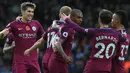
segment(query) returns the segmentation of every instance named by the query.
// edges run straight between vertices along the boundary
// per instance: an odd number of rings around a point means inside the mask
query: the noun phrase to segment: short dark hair
[[[110,24],[112,19],[112,12],[108,10],[104,9],[102,9],[99,14],[99,18],[100,18],[102,24]]]
[[[34,10],[36,7],[37,6],[33,3],[29,2],[23,2],[21,5],[21,10],[25,10],[29,7],[33,8]]]
[[[118,10],[114,13],[117,15],[118,15],[122,25],[124,25],[125,28],[128,28],[128,16],[126,11],[122,10]]]
[[[73,9],[71,12],[71,16],[74,16],[78,14],[79,13],[80,13],[84,14],[80,11],[82,10],[77,9]]]

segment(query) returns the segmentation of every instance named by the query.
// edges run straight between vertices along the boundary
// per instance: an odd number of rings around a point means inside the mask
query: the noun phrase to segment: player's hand
[[[4,37],[4,35],[1,31],[0,33],[0,39],[1,41]]]
[[[60,14],[60,16],[64,21],[66,18],[70,18],[70,15],[67,16],[67,15],[63,13],[64,14]]]
[[[13,49],[15,46],[15,42],[13,40],[12,45]]]
[[[18,21],[23,17],[21,16],[17,16],[16,19],[16,21]]]
[[[68,56],[65,56],[63,57],[65,61],[67,64],[71,64],[73,62],[72,57]]]
[[[24,55],[27,56],[31,53],[30,49],[28,49],[24,51]]]
[[[51,44],[52,44],[53,51],[56,52],[57,52],[57,41],[55,39],[55,37],[54,37]]]
[[[56,46],[57,42],[53,43],[52,42],[52,47],[54,52],[57,52],[57,47]]]

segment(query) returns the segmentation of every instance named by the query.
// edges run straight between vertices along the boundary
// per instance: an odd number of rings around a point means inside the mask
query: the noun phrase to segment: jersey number
[[[124,54],[127,54],[128,46],[129,45],[121,45],[121,57],[120,55],[118,59],[124,61],[125,57],[124,59]],[[124,51],[125,51],[125,52],[124,53]]]
[[[52,33],[48,33],[47,36],[48,36],[47,43],[47,48],[50,48],[52,39],[55,35],[55,32],[50,32]]]
[[[95,47],[96,48],[98,49],[100,46],[101,48],[94,56],[94,57],[99,58],[104,58],[104,55],[100,55],[105,51],[105,57],[108,59],[112,56],[115,50],[115,44],[111,43],[106,46],[105,45],[104,43],[100,43],[100,42],[96,44]],[[109,56],[109,51],[111,47],[112,48],[112,52]]]

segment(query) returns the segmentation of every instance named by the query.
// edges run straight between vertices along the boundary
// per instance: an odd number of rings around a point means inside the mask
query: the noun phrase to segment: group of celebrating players
[[[128,24],[128,19],[127,14],[125,11],[121,10],[117,10],[117,11],[113,13],[109,10],[103,9],[99,12],[98,23],[100,27],[101,28],[83,28],[78,25],[82,23],[82,21],[83,15],[81,11],[77,9],[71,9],[71,7],[67,6],[63,6],[59,11],[59,20],[55,20],[53,21],[51,26],[46,30],[48,31],[44,31],[42,25],[36,20],[32,20],[36,6],[34,3],[29,2],[25,2],[21,4],[21,12],[22,16],[11,22],[7,25],[5,29],[3,29],[0,33],[0,38],[7,36],[7,38],[4,47],[3,52],[5,52],[10,49],[14,48],[13,52],[14,54],[13,58],[12,73],[40,73],[40,68],[38,62],[38,53],[37,49],[42,45],[47,42],[47,48],[42,61],[42,65],[44,73],[68,73],[68,64],[70,64],[73,62],[71,56],[71,50],[75,32],[79,32],[78,34],[82,36],[86,36],[87,38],[91,39],[91,47],[92,51],[83,73],[125,73],[124,66],[124,62],[127,51],[129,47],[130,38],[127,32]],[[36,40],[37,36],[38,36],[42,37],[38,40]]]

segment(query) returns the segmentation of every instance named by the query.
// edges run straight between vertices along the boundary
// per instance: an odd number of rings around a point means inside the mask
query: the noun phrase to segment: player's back
[[[116,50],[116,55],[112,60],[112,69],[111,73],[125,73],[124,67],[124,63],[125,57],[127,53],[127,51],[129,47],[130,41],[130,37],[127,33],[125,29],[120,29],[119,31],[122,35],[125,39],[126,37],[126,41],[124,42],[120,42],[120,45],[119,43],[117,50],[116,48],[117,52]]]
[[[48,63],[51,55],[52,55],[53,51],[51,43],[52,43],[52,40],[55,35],[59,30],[60,27],[64,26],[64,22],[63,22],[59,20],[57,20],[52,22],[57,22],[55,24],[53,23],[47,30],[43,37],[43,39],[47,41],[47,48],[43,58],[42,63]],[[58,25],[57,27],[55,26]]]
[[[46,33],[45,32],[46,36],[47,46],[46,51],[43,58],[42,62],[44,63],[48,63],[50,57],[53,52],[53,50],[51,44],[51,40],[57,32],[58,30],[58,28],[54,29],[51,27],[49,27]],[[43,38],[45,39],[45,35]]]
[[[88,61],[84,71],[85,71],[85,73],[93,71],[93,72],[96,71],[111,71],[111,65],[112,65],[111,63],[113,55],[115,51],[116,47],[117,46],[120,39],[120,36],[118,32],[113,29],[109,28],[103,28],[101,29],[95,29],[94,35],[91,37],[92,51],[90,56],[90,60]]]

